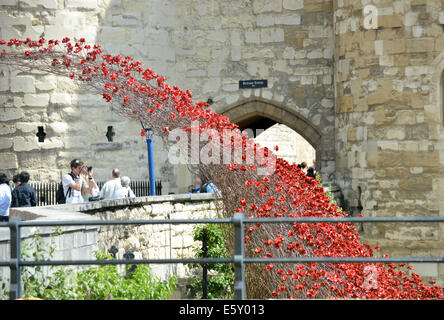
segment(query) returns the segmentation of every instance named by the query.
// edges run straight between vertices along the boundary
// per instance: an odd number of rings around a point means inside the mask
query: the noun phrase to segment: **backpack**
[[[65,204],[66,202],[66,197],[71,194],[71,187],[68,187],[67,193],[65,196],[63,188],[63,182],[60,182],[56,194],[56,203],[59,204]],[[70,176],[74,179],[75,179],[75,177],[73,173],[69,173]]]
[[[208,193],[208,187],[212,181],[210,181],[202,185],[200,192],[201,193]]]

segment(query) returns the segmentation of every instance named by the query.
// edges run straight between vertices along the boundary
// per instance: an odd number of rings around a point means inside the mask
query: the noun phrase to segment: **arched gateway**
[[[335,183],[335,156],[330,137],[324,133],[329,132],[329,128],[319,128],[309,120],[300,114],[297,113],[294,109],[272,101],[257,97],[255,97],[227,106],[218,112],[228,117],[231,122],[238,124],[241,130],[250,129],[254,131],[258,129],[266,129],[277,123],[285,125],[293,130],[303,137],[316,151],[316,168],[320,173],[324,185],[331,185],[335,197],[344,205],[340,190]]]
[[[233,122],[239,125],[241,129],[249,128],[254,129],[259,128],[266,129],[275,123],[285,124],[305,138],[315,149],[317,149],[321,141],[322,136],[319,130],[304,117],[285,107],[264,99],[258,98],[244,100],[244,101],[233,106],[229,106],[221,113],[226,116]]]

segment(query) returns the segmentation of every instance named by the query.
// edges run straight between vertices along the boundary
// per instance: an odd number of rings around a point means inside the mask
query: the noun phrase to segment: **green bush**
[[[127,268],[126,277],[120,274],[116,265],[99,265],[74,269],[69,267],[63,267],[49,266],[49,272],[40,267],[23,267],[21,276],[24,289],[23,296],[52,300],[98,300],[105,299],[128,300],[167,299],[172,295],[177,283],[176,276],[172,277],[166,281],[160,281],[151,271],[147,265],[138,265],[136,269],[131,271]],[[61,231],[55,231],[49,245],[36,232],[29,243],[22,242],[22,256],[24,260],[31,258],[35,260],[48,260],[52,258],[54,253],[54,236],[59,235]],[[9,294],[6,284],[0,278],[0,298],[7,298]],[[110,260],[114,259],[110,254],[103,252],[95,252],[97,260]]]
[[[222,263],[218,264],[208,264],[208,291],[207,299],[232,299],[233,297],[234,269],[232,265],[233,264]],[[207,245],[208,249],[207,253],[207,257],[212,258],[228,258],[230,256],[225,243],[225,238],[221,226],[213,224],[202,226],[196,226],[193,230],[193,237],[195,241],[203,241],[203,230],[207,229]],[[191,294],[193,298],[202,298],[202,277],[200,272],[199,276],[191,280],[189,286],[191,289]],[[193,250],[197,258],[203,258],[203,251],[201,247],[195,247]],[[198,264],[191,264],[189,268],[198,270],[202,267]]]

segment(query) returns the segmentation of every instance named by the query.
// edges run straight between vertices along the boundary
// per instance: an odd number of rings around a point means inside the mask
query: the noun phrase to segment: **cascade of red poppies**
[[[166,140],[171,130],[180,129],[191,135],[193,130],[210,135],[210,141],[219,143],[234,153],[240,152],[241,157],[227,165],[222,162],[198,164],[201,173],[212,179],[220,189],[225,215],[240,211],[247,217],[267,218],[274,217],[341,217],[347,215],[338,209],[325,194],[318,181],[305,175],[297,166],[275,156],[271,150],[261,147],[238,130],[238,126],[230,122],[228,118],[211,111],[205,102],[194,102],[190,91],[168,86],[164,78],[132,58],[105,54],[99,45],[88,45],[83,38],[73,42],[67,37],[61,40],[20,40],[16,38],[0,41],[0,63],[25,71],[36,69],[57,75],[69,77],[101,95],[120,114],[141,121]],[[404,264],[362,263],[310,263],[306,264],[269,264],[262,267],[256,283],[270,296],[285,298],[354,298],[377,299],[444,299],[444,289],[433,283],[429,286],[423,283],[419,275],[411,272],[411,267]],[[257,224],[247,226],[245,241],[246,253],[251,256],[266,257],[372,257],[376,248],[360,241],[355,226],[349,223]],[[258,174],[260,168],[271,170],[269,175]],[[223,133],[230,129],[234,134],[228,138]],[[247,161],[253,154],[254,164]]]

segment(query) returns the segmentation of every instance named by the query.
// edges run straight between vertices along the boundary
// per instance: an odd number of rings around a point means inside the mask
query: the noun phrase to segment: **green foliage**
[[[174,276],[167,281],[161,281],[156,277],[150,273],[150,268],[145,265],[140,265],[132,272],[125,277],[123,277],[119,274],[115,265],[102,265],[102,266],[90,268],[78,274],[78,291],[85,294],[84,299],[95,300],[109,299],[126,300],[167,299],[172,295],[177,282]],[[101,252],[97,252],[95,257],[99,260],[113,260],[114,258],[109,254]]]
[[[208,299],[229,299],[233,298],[234,269],[232,265],[233,264],[222,263],[218,264],[208,264]],[[195,241],[203,241],[203,230],[207,229],[207,245],[208,249],[207,253],[207,257],[212,258],[224,258],[231,257],[226,247],[224,234],[220,225],[213,224],[202,226],[196,226],[193,230],[193,237]],[[191,293],[194,298],[202,298],[202,277],[200,272],[198,276],[190,281]],[[203,256],[203,251],[201,247],[195,247],[193,251],[197,257],[202,258]],[[199,269],[202,267],[198,264],[191,264],[189,269]]]
[[[9,299],[9,292],[7,291],[8,285],[8,284],[0,275],[0,300],[4,300]]]
[[[119,273],[116,265],[101,265],[96,266],[77,268],[51,266],[45,270],[39,266],[22,268],[23,296],[52,300],[96,300],[105,299],[128,300],[166,299],[171,296],[177,284],[175,275],[166,281],[160,281],[156,276],[151,274],[150,268],[145,265],[138,265],[136,269],[124,276]],[[52,235],[50,244],[46,243],[36,231],[29,242],[22,242],[22,259],[27,260],[48,260],[52,258],[55,250],[54,237],[60,234],[60,229]],[[7,291],[8,286],[0,278],[0,298],[6,298],[10,295]],[[95,252],[97,260],[113,260],[112,256],[104,252]]]

